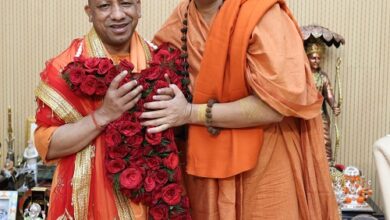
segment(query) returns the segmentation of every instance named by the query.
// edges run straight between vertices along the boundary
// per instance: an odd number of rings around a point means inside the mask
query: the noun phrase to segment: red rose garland
[[[157,94],[157,89],[169,86],[163,75],[168,74],[171,83],[175,84],[188,95],[188,80],[183,75],[181,52],[164,44],[157,49],[153,55],[150,66],[139,74],[131,73],[123,80],[122,84],[136,78],[138,82],[144,89],[141,99],[134,108],[124,114],[118,119],[107,126],[104,132],[104,137],[106,144],[106,152],[105,165],[108,177],[112,182],[114,187],[120,191],[134,202],[141,202],[149,207],[149,217],[154,220],[167,219],[191,219],[189,212],[189,202],[188,197],[182,195],[184,190],[180,184],[181,178],[181,172],[179,162],[178,150],[175,143],[173,129],[169,129],[160,133],[151,134],[146,132],[146,128],[141,126],[139,117],[144,110],[144,102],[153,101],[152,97]],[[109,58],[77,58],[65,67],[62,74],[72,91],[81,96],[93,98],[103,98],[111,82],[122,70],[132,71],[134,67],[130,62],[122,61],[116,66]]]

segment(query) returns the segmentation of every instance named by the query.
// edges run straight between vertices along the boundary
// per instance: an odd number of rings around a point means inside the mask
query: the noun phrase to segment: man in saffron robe
[[[150,102],[145,105],[152,111],[143,113],[142,117],[147,120],[143,125],[154,126],[148,132],[157,132],[170,127],[189,124],[189,129],[187,146],[186,184],[191,204],[193,220],[219,219],[223,220],[276,219],[312,220],[317,219],[339,219],[338,209],[331,185],[324,145],[320,111],[322,99],[314,84],[297,25],[283,0],[183,0],[155,36],[155,43],[168,42],[188,52],[182,56],[188,58],[193,104],[187,102],[176,86],[170,85],[175,95],[172,100]],[[206,105],[212,98],[218,101],[213,105]],[[170,90],[161,90],[160,94],[169,94]],[[216,128],[220,130],[220,134],[213,132]]]
[[[57,169],[52,183],[48,219],[146,219],[146,208],[128,201],[121,193],[116,192],[106,176],[104,167],[105,149],[105,143],[101,133],[105,125],[121,116],[123,112],[132,108],[139,99],[142,89],[134,80],[119,87],[119,82],[125,77],[126,72],[119,74],[112,82],[103,100],[83,98],[74,94],[61,76],[61,70],[76,57],[109,57],[117,63],[124,58],[133,63],[137,72],[145,68],[150,57],[150,46],[134,31],[140,17],[140,0],[89,0],[85,10],[93,27],[85,37],[74,40],[68,48],[58,56],[47,62],[45,70],[41,74],[41,81],[36,91],[38,107],[36,115],[38,127],[35,133],[36,145],[41,157],[47,162],[57,163]]]

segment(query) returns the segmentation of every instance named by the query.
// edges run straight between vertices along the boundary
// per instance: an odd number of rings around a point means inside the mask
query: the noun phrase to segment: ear
[[[89,22],[92,22],[92,11],[89,5],[86,5],[84,8],[85,13],[86,13],[89,18]]]

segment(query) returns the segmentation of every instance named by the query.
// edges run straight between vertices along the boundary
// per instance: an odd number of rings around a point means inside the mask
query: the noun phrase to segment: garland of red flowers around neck
[[[183,195],[183,189],[181,183],[181,172],[177,147],[175,143],[173,129],[169,129],[163,132],[152,134],[146,132],[147,127],[142,127],[139,117],[145,110],[143,104],[152,100],[158,89],[170,86],[164,77],[167,73],[172,84],[176,84],[187,96],[189,80],[183,74],[183,60],[180,50],[174,49],[167,44],[163,44],[154,52],[149,67],[139,73],[131,73],[120,83],[123,84],[137,78],[138,84],[143,86],[142,98],[133,109],[125,113],[118,119],[112,122],[105,128],[104,135],[106,150],[105,165],[107,176],[111,181],[115,189],[136,203],[140,202],[149,207],[149,215],[152,220],[173,219],[191,219],[189,212],[189,198]],[[124,59],[116,66],[109,58],[87,58],[79,57],[67,65],[62,72],[62,76],[74,93],[80,96],[95,99],[103,98],[111,82],[121,71],[126,70],[130,73],[135,67]]]

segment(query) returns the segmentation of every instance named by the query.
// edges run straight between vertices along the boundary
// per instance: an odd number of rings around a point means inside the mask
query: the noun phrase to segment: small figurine
[[[24,213],[24,220],[45,220],[46,216],[44,211],[41,210],[41,206],[40,205],[36,203],[32,203],[29,208],[30,209],[26,209]],[[41,218],[40,216],[41,214]]]
[[[23,155],[26,160],[26,163],[25,167],[30,170],[35,174],[35,180],[36,182],[37,166],[37,160],[39,156],[39,155],[35,147],[32,142],[33,141],[30,141],[29,140],[28,145],[25,149]]]
[[[15,190],[16,174],[17,174],[13,161],[8,158],[7,158],[4,166],[1,170],[0,174],[0,178],[2,182],[0,190]]]
[[[353,211],[357,210],[372,211],[372,209],[366,201],[372,194],[371,181],[366,181],[365,177],[361,175],[360,169],[352,166],[348,166],[343,172],[344,176],[344,182],[342,185],[342,190],[341,190],[344,199],[341,205],[341,210],[346,211],[352,210]]]

